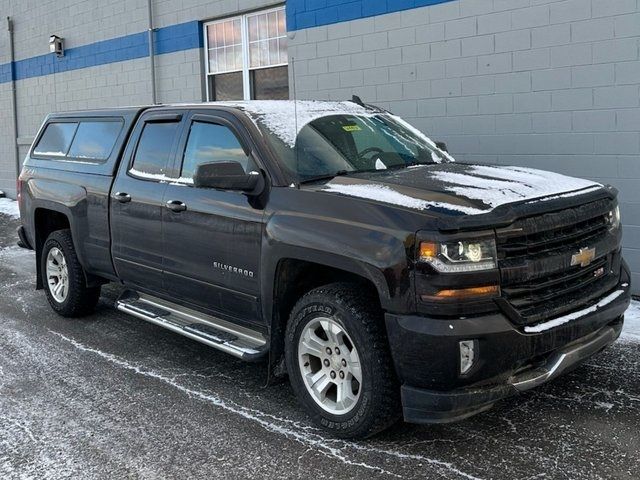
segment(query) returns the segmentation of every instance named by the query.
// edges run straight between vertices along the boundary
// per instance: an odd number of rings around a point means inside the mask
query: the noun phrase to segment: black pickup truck
[[[441,142],[437,144],[403,120],[383,110],[360,102],[265,101],[140,107],[52,114],[45,120],[28,155],[17,186],[21,213],[20,244],[36,251],[37,281],[56,313],[72,317],[90,313],[98,301],[102,284],[119,281],[124,287],[116,306],[122,311],[248,361],[267,360],[270,381],[288,375],[297,397],[316,423],[336,435],[353,438],[371,436],[401,418],[418,424],[456,421],[488,409],[499,400],[551,380],[616,341],[630,297],[630,273],[621,256],[621,224],[615,189],[592,182],[527,168],[456,163]]]

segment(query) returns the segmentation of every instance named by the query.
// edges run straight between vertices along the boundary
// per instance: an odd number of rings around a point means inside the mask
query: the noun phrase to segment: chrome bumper
[[[592,336],[586,339],[582,339],[579,343],[571,345],[553,354],[547,361],[544,366],[528,370],[511,378],[512,379],[508,382],[521,392],[534,388],[560,375],[575,365],[594,355],[614,342],[619,337],[622,328],[622,324],[607,327],[597,332]]]

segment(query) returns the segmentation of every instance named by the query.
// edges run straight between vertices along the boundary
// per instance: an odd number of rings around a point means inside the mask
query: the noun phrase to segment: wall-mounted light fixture
[[[55,53],[58,58],[64,56],[64,43],[63,39],[55,35],[51,35],[49,39],[49,45],[51,53]]]

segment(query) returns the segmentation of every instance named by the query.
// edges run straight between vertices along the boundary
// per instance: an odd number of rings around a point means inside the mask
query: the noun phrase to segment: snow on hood
[[[556,173],[521,167],[472,166],[465,172],[440,171],[431,173],[432,177],[442,182],[445,189],[472,200],[479,200],[490,207],[495,208],[504,204],[537,199],[552,196],[561,196],[566,193],[587,189],[592,190],[600,189],[602,185],[591,181],[567,176]]]
[[[530,168],[471,165],[456,163],[444,163],[440,164],[424,165],[398,170],[386,170],[373,173],[353,174],[336,178],[319,188],[323,191],[341,194],[419,210],[446,210],[460,214],[475,215],[485,214],[502,205],[514,203],[546,201],[554,199],[579,195],[601,189],[602,185],[594,182]]]
[[[325,191],[337,193],[349,196],[378,201],[384,203],[401,206],[418,210],[426,210],[435,208],[461,212],[462,213],[471,215],[484,213],[484,211],[475,208],[462,205],[456,205],[449,203],[422,199],[411,196],[393,189],[388,186],[373,184],[344,184],[334,183],[326,186]]]

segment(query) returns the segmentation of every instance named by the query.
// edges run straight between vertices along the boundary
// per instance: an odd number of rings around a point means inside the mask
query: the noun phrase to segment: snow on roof
[[[20,214],[17,202],[7,198],[0,198],[0,214],[4,214],[9,216],[12,218],[16,219],[20,218]]]
[[[289,146],[293,148],[299,133],[305,125],[319,118],[331,115],[358,115],[364,117],[385,114],[423,140],[441,153],[443,157],[453,162],[454,158],[446,152],[439,150],[433,140],[412,125],[396,115],[375,109],[375,106],[368,107],[349,101],[287,100],[254,100],[250,101],[228,101],[206,102],[199,104],[179,103],[167,105],[177,107],[196,107],[206,105],[242,109],[255,123],[259,121],[274,134],[280,138]]]
[[[479,200],[493,208],[504,204],[541,198],[556,195],[560,195],[579,190],[600,188],[602,185],[591,181],[567,176],[551,172],[521,167],[483,166],[472,166],[468,173],[450,172],[434,172],[429,174],[444,183],[447,190],[473,200]]]
[[[330,115],[350,115],[371,116],[377,113],[372,110],[355,103],[346,101],[342,102],[313,101],[309,100],[300,101],[278,100],[269,100],[263,101],[235,102],[217,102],[216,105],[240,108],[244,111],[255,121],[259,120],[263,125],[280,138],[289,146],[294,147],[298,134],[305,125],[319,118]]]

